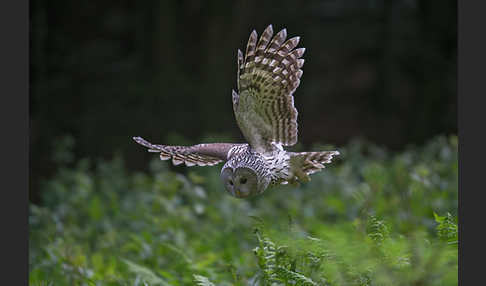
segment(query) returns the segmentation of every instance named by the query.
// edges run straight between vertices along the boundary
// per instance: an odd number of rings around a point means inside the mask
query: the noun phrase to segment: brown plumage
[[[140,137],[134,137],[133,139],[142,146],[149,148],[148,152],[156,152],[160,153],[160,159],[165,160],[172,159],[172,164],[177,165],[184,163],[187,166],[212,166],[227,160],[227,154],[231,148],[237,145],[247,145],[245,144],[219,143],[201,144],[190,146],[177,146],[157,145],[149,142]]]
[[[257,44],[257,34],[254,30],[250,35],[244,60],[240,51],[238,51],[238,88],[239,94],[233,92],[233,102],[237,123],[246,139],[254,148],[260,152],[272,150],[272,142],[286,146],[294,145],[297,141],[297,117],[298,113],[294,105],[293,93],[300,83],[300,79],[303,73],[301,69],[305,61],[301,58],[305,51],[304,48],[294,49],[301,38],[294,37],[285,41],[287,34],[286,29],[282,30],[273,37],[273,29],[270,24],[265,30]]]

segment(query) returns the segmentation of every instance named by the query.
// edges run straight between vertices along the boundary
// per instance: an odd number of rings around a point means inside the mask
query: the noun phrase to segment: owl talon
[[[296,176],[301,182],[306,183],[310,181],[311,179],[309,175],[305,173],[301,170],[299,170],[296,172]]]
[[[289,180],[288,179],[288,183],[294,187],[299,187],[300,185],[300,184],[297,179],[297,178],[294,177],[293,179]]]

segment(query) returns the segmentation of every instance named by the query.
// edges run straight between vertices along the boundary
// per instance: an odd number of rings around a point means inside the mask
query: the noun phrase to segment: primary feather
[[[300,79],[303,73],[302,68],[304,61],[301,57],[304,53],[304,48],[294,49],[299,42],[300,37],[294,37],[285,41],[287,34],[286,29],[282,30],[273,37],[273,29],[270,24],[265,30],[258,41],[256,31],[251,32],[244,58],[238,50],[238,93],[233,92],[233,102],[236,120],[244,136],[253,148],[262,153],[272,151],[274,142],[278,145],[289,146],[294,145],[297,141],[297,117],[298,113],[294,105],[293,93],[300,84]]]

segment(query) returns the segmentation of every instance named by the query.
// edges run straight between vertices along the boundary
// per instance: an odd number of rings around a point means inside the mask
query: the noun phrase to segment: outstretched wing
[[[238,94],[233,90],[233,106],[237,123],[247,141],[258,152],[264,152],[272,149],[272,143],[288,146],[294,145],[297,141],[297,111],[294,105],[293,93],[300,83],[300,79],[303,73],[301,69],[304,63],[304,59],[300,59],[304,52],[304,48],[294,49],[299,41],[300,37],[294,37],[285,41],[287,36],[286,29],[281,30],[272,40],[273,28],[270,24],[263,33],[257,43],[257,34],[255,30],[250,35],[244,59],[242,52],[238,49]]]
[[[226,161],[231,148],[243,144],[221,143],[200,144],[191,146],[177,146],[157,145],[149,142],[140,137],[133,137],[134,140],[141,145],[149,148],[148,152],[155,152],[160,153],[160,159],[165,160],[172,159],[172,164],[177,165],[184,163],[187,166],[211,166]]]
[[[326,167],[323,165],[332,162],[333,157],[341,154],[337,151],[322,151],[320,152],[307,152],[291,153],[290,165],[294,172],[300,180],[305,181],[310,180],[309,175],[321,170]]]

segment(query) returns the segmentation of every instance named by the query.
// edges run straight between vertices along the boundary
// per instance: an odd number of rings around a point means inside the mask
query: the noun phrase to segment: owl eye
[[[245,184],[247,181],[247,179],[245,178],[241,178],[240,181],[241,184]]]

